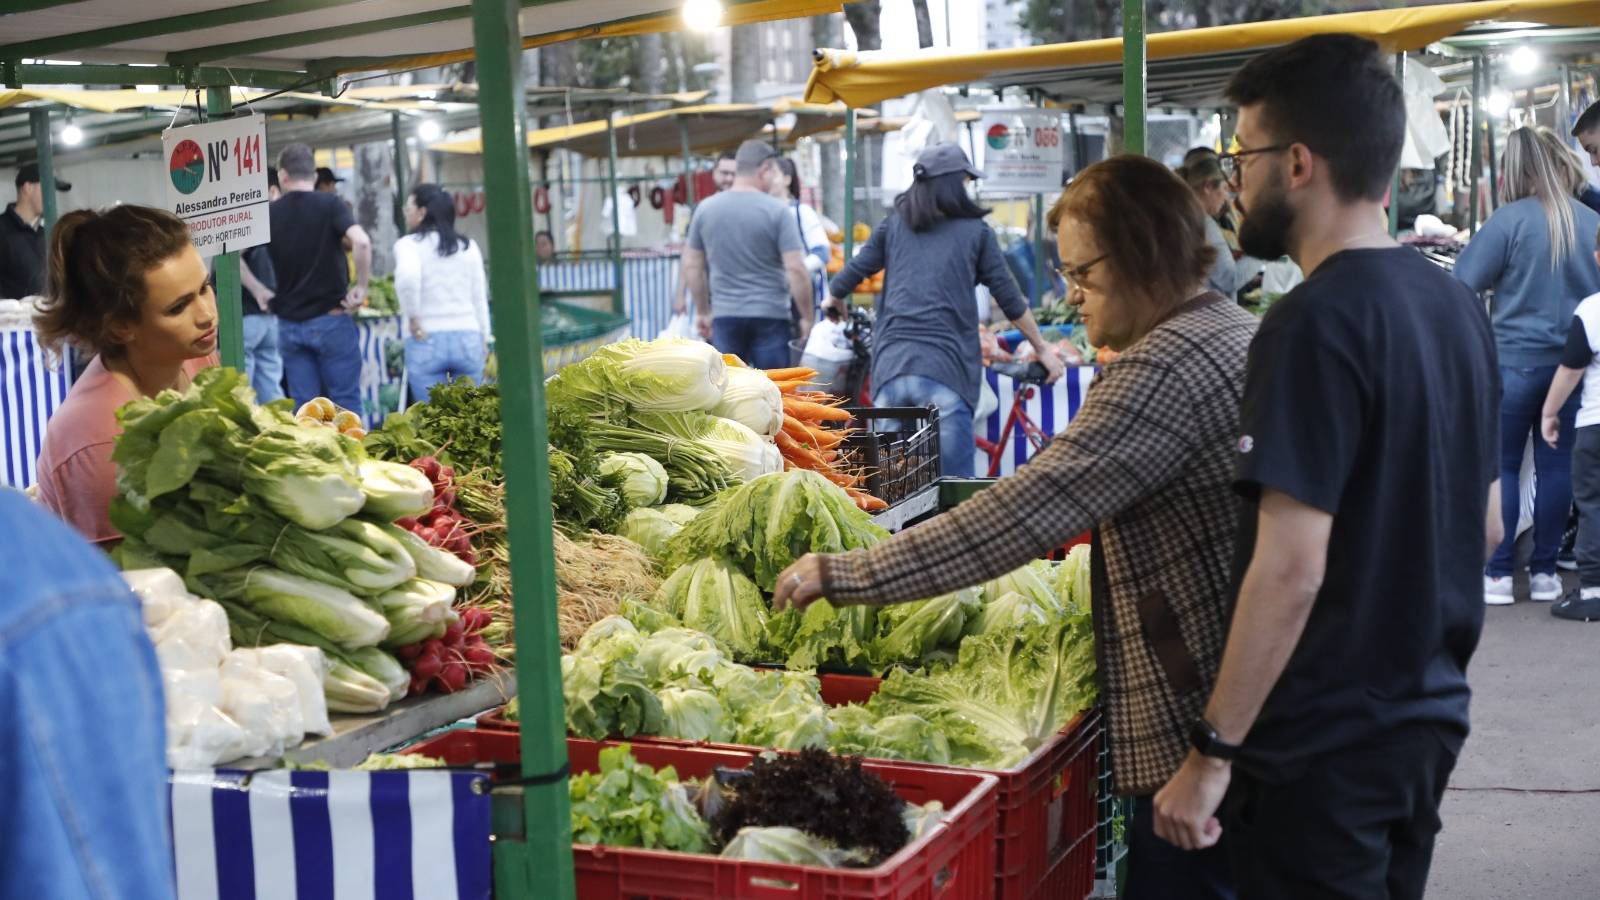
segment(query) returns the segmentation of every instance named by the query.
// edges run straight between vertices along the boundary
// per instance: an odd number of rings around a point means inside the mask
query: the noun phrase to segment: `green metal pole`
[[[241,369],[244,362],[242,292],[239,268],[241,255],[236,250],[220,254],[214,258],[215,294],[218,311],[218,348],[222,364]],[[232,111],[231,86],[210,86],[205,89],[206,114],[209,119]]]
[[[1144,0],[1123,0],[1124,99],[1123,152],[1141,155],[1147,154],[1146,131],[1147,106],[1146,85],[1146,14]]]
[[[1480,113],[1480,104],[1487,93],[1483,90],[1484,76],[1484,62],[1481,55],[1473,59],[1473,74],[1471,98],[1469,103],[1470,127],[1470,161],[1468,169],[1469,198],[1468,233],[1475,234],[1477,230],[1479,212],[1478,195],[1478,186],[1482,170],[1483,144],[1483,118]]]
[[[854,226],[856,219],[855,196],[856,128],[856,113],[853,108],[847,111],[845,130],[845,161],[844,188],[845,202],[843,232],[844,257],[847,262],[853,258],[854,240]]]
[[[618,192],[617,177],[617,162],[618,154],[614,122],[614,115],[607,114],[608,159],[607,185],[612,199],[612,240],[610,246],[614,270],[613,312],[618,315],[624,315],[625,306],[623,297],[624,289],[624,268],[622,254],[622,237],[620,233],[620,206],[622,199]]]
[[[687,195],[691,209],[697,206],[698,200],[691,142],[686,121],[681,117],[677,120],[684,165],[684,175],[687,187]]]
[[[40,176],[44,223],[46,232],[52,229],[58,217],[58,202],[53,164],[53,140],[50,127],[49,111],[45,109],[29,110],[29,120],[35,144]]]
[[[394,146],[394,168],[395,178],[393,212],[396,229],[402,235],[407,232],[403,211],[408,189],[409,176],[408,171],[409,158],[405,137],[403,131],[403,120],[401,114],[397,111],[391,114],[392,137]]]
[[[523,726],[519,738],[525,778],[555,772],[567,762],[557,612],[538,285],[527,155],[519,2],[515,0],[472,0],[486,191],[494,199],[486,208],[491,265],[489,269],[493,328],[497,339],[508,532],[517,659],[516,670]],[[523,837],[502,836],[494,843],[496,895],[511,898],[566,900],[575,896],[567,783],[564,779],[524,788],[521,804]]]
[[[1399,205],[1401,185],[1401,169],[1397,166],[1391,181],[1389,210],[1388,212],[1390,236],[1398,236],[1400,229],[1400,210]],[[1397,81],[1404,90],[1405,64],[1406,56],[1403,51],[1396,54],[1395,71]]]

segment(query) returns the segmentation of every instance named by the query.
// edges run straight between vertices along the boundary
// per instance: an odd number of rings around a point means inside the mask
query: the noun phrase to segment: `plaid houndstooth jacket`
[[[1096,377],[1070,426],[1024,468],[952,510],[869,550],[823,558],[824,595],[840,600],[880,604],[926,598],[998,577],[1050,552],[1089,528],[1096,528],[1094,609],[1102,698],[1107,710],[1117,792],[1138,795],[1153,793],[1176,771],[1186,752],[1188,728],[1202,713],[1220,664],[1232,594],[1231,569],[1240,501],[1232,486],[1246,358],[1257,320],[1218,293],[1208,293],[1185,303]]]

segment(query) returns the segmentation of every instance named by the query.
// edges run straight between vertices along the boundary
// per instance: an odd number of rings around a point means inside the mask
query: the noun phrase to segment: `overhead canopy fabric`
[[[1373,39],[1388,52],[1415,51],[1483,22],[1522,22],[1554,26],[1585,26],[1600,23],[1600,0],[1489,0],[1476,2],[1321,16],[1152,34],[1147,38],[1148,94],[1151,106],[1205,106],[1221,104],[1222,88],[1230,74],[1256,53],[1314,34],[1344,32]],[[1111,103],[1122,101],[1122,38],[1116,38],[973,53],[922,52],[907,54],[821,50],[807,86],[806,99],[813,102],[841,101],[855,108],[939,86],[958,84],[1035,88],[1051,98],[1072,102]]]
[[[128,89],[118,90],[82,90],[51,88],[28,88],[17,90],[0,90],[0,110],[32,102],[46,102],[76,109],[107,113],[172,108],[196,102],[196,92],[180,90],[141,91]],[[275,110],[290,105],[301,105],[399,110],[422,110],[432,108],[430,104],[400,99],[417,96],[419,88],[405,85],[404,92],[391,94],[398,99],[378,99],[381,95],[367,95],[367,90],[352,88],[338,97],[302,92],[278,93],[267,102]],[[242,106],[265,97],[266,91],[234,87],[231,92],[233,105]]]
[[[265,0],[243,3],[231,0],[87,0],[56,2],[31,1],[19,12],[4,15],[4,44],[0,46],[0,61],[16,62],[24,58],[119,64],[135,63],[174,66],[224,66],[325,76],[352,71],[388,71],[445,64],[472,58],[471,4],[458,0]],[[525,46],[533,47],[570,39],[676,31],[682,27],[681,0],[523,0],[522,29]],[[838,12],[841,0],[748,0],[726,4],[723,23],[733,25]]]
[[[737,146],[741,141],[759,136],[778,117],[793,113],[796,124],[782,135],[787,142],[837,126],[846,112],[842,105],[820,105],[782,99],[774,104],[710,104],[675,108],[616,117],[613,121],[619,157],[675,157],[682,154],[685,130],[692,153],[710,153]],[[605,118],[529,132],[527,142],[530,150],[564,149],[587,156],[607,156],[609,151]],[[431,150],[451,153],[476,154],[483,152],[480,137],[474,136],[430,145]]]

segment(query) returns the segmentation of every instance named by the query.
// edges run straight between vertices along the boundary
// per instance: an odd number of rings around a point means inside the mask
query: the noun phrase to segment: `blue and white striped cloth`
[[[666,327],[675,295],[679,269],[679,257],[675,255],[626,256],[623,261],[623,290],[624,312],[631,319],[631,335],[643,339],[653,339]],[[615,283],[615,271],[611,260],[591,260],[563,261],[542,265],[538,268],[541,291],[584,291],[609,292]]]
[[[0,454],[0,477],[5,485],[21,489],[27,488],[37,480],[36,464],[42,445],[48,418],[63,401],[69,388],[68,368],[63,364],[53,370],[47,365],[46,355],[30,329],[0,330]]]
[[[1025,402],[1024,408],[1031,419],[1046,434],[1055,435],[1064,430],[1071,418],[1077,414],[1090,383],[1098,370],[1093,366],[1068,367],[1063,378],[1053,385],[1037,386],[1033,398]],[[1011,412],[1017,388],[1012,379],[986,369],[985,378],[998,399],[998,408],[979,426],[978,433],[995,444],[1000,441],[1002,428]],[[999,475],[1011,475],[1030,458],[1034,450],[1019,426],[1015,427],[1002,460]],[[976,471],[981,478],[989,470],[989,458],[987,452],[975,451]]]
[[[171,819],[179,900],[488,900],[491,892],[490,796],[474,783],[485,781],[483,774],[458,771],[273,771],[200,770],[175,772],[171,776]]]

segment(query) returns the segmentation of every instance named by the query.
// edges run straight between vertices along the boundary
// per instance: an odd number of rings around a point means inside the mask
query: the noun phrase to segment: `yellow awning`
[[[1415,51],[1484,21],[1523,22],[1554,26],[1600,25],[1600,0],[1488,0],[1476,2],[1321,16],[1160,33],[1148,36],[1147,57],[1151,60],[1222,57],[1279,46],[1313,34],[1342,32],[1360,35],[1376,41],[1386,52]],[[1121,37],[975,53],[922,52],[911,54],[856,53],[842,50],[821,50],[807,85],[806,99],[815,102],[841,101],[856,108],[938,86],[976,83],[1000,87],[1058,71],[1066,79],[1074,69],[1120,63],[1123,54]]]
[[[617,117],[614,122],[619,157],[678,157],[683,151],[681,123],[687,127],[691,152],[706,154],[730,148],[749,138],[758,137],[772,120],[787,114],[795,115],[795,124],[782,135],[787,143],[838,126],[847,108],[837,104],[815,104],[785,98],[772,104],[707,104],[667,109]],[[531,150],[565,149],[591,157],[608,155],[606,120],[599,119],[529,132],[527,142]],[[482,152],[481,138],[475,134],[464,138],[430,145],[431,150],[451,153],[478,154]]]
[[[522,41],[525,50],[568,41],[608,37],[636,36],[655,33],[669,33],[684,30],[681,13],[675,12],[649,15],[630,20],[529,36]],[[724,5],[723,22],[724,27],[832,14],[841,11],[842,0],[750,0]],[[387,71],[397,71],[446,65],[473,59],[475,52],[471,47],[459,50],[422,55],[401,59],[384,59],[380,68]],[[355,64],[340,70],[340,74],[372,70],[372,65]]]

